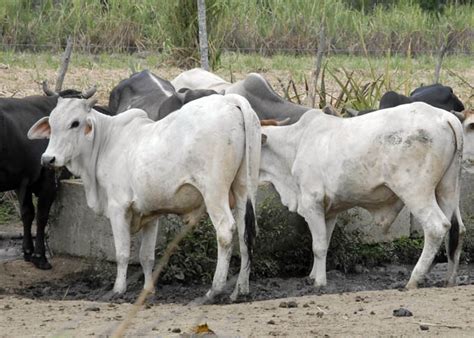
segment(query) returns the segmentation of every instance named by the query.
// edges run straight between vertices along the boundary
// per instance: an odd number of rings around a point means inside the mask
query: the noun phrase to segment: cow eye
[[[79,121],[73,121],[71,124],[70,129],[71,129],[75,128],[79,126]]]
[[[467,125],[467,128],[470,130],[474,130],[474,123],[471,123]]]

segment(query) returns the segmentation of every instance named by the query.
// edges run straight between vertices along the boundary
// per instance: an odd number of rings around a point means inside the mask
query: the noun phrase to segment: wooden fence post
[[[209,70],[208,53],[208,41],[207,37],[206,16],[206,9],[205,0],[197,0],[198,12],[199,37],[200,52],[201,68],[202,68],[208,71]]]
[[[326,36],[325,32],[326,28],[325,16],[323,13],[323,16],[319,33],[319,39],[317,52],[316,57],[314,75],[313,80],[314,78],[313,85],[313,92],[311,96],[311,101],[312,99],[311,105],[314,109],[316,100],[317,90],[317,83],[321,69],[322,61],[324,53],[326,46]]]
[[[67,43],[65,51],[63,55],[60,68],[58,72],[58,75],[55,87],[55,92],[60,92],[62,88],[63,83],[68,67],[70,61],[71,53],[72,53],[73,41],[71,36],[70,35],[67,39]]]

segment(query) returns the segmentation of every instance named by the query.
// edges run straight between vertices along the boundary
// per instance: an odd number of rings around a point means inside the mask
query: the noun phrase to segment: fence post
[[[63,83],[68,67],[72,51],[73,43],[71,36],[69,36],[68,35],[66,48],[62,58],[62,60],[60,68],[58,72],[58,75],[55,87],[55,92],[60,92],[62,88]]]
[[[198,12],[199,39],[200,51],[201,68],[202,68],[208,71],[209,70],[208,53],[208,41],[207,37],[206,16],[206,9],[205,0],[197,0]]]
[[[311,96],[312,101],[311,105],[314,109],[316,100],[317,90],[317,83],[321,69],[322,61],[324,53],[326,42],[325,25],[326,27],[325,19],[325,15],[323,14],[322,20],[319,33],[319,39],[315,65],[313,87],[313,92]]]

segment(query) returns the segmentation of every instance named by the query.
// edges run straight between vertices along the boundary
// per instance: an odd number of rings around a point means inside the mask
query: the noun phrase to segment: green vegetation
[[[4,193],[0,193],[0,225],[3,224],[19,220],[19,216],[15,208],[14,201],[9,197],[11,196]]]
[[[260,52],[268,55],[276,50],[311,52],[317,47],[317,38],[321,20],[326,17],[327,34],[331,50],[342,50],[352,54],[384,54],[386,50],[408,54],[428,53],[437,50],[449,37],[453,51],[473,51],[472,31],[474,24],[474,9],[470,1],[435,1],[446,5],[441,8],[431,7],[432,0],[417,1],[413,0],[355,1],[348,0],[314,1],[251,0],[247,1],[231,0],[207,0],[209,41],[211,45],[211,59],[217,66],[220,50],[225,49],[245,51],[250,50]],[[89,52],[114,51],[157,50],[172,54],[181,66],[196,60],[197,36],[196,1],[187,0],[137,0],[8,0],[0,2],[0,42],[14,46],[18,49],[41,50],[61,49],[68,35],[72,35],[76,42],[76,47]]]
[[[251,274],[252,278],[307,276],[312,268],[313,256],[311,245],[311,236],[308,228],[302,217],[294,213],[289,216],[286,210],[280,206],[276,198],[270,197],[258,205],[258,220],[259,231],[256,241]],[[336,269],[346,272],[356,272],[360,266],[369,268],[389,264],[415,264],[421,253],[423,246],[423,238],[417,237],[410,238],[404,237],[391,242],[370,244],[362,242],[361,233],[344,231],[344,221],[342,217],[338,222],[333,234],[327,256],[327,270]],[[215,267],[217,255],[215,232],[211,222],[207,219],[201,222],[193,231],[187,235],[171,258],[160,279],[164,284],[179,281],[185,283],[209,283],[212,279]],[[474,236],[468,233],[461,258],[461,262],[471,262],[474,258]],[[230,267],[230,275],[238,273],[240,266],[240,259],[238,253],[238,245],[235,245]],[[166,242],[171,241],[180,228],[179,223],[174,223],[169,231],[163,234]],[[443,245],[436,258],[435,262],[443,262],[447,260]],[[161,250],[156,256],[162,255]]]

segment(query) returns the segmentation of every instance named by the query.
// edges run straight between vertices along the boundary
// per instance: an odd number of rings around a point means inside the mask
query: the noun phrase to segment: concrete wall
[[[115,250],[111,227],[109,221],[104,217],[95,215],[93,211],[87,207],[83,186],[79,180],[68,180],[62,182],[60,192],[51,212],[50,231],[50,246],[54,253],[58,253],[84,257],[90,257],[115,261]],[[354,208],[338,216],[338,226],[344,226],[346,230],[351,231],[357,229],[362,232],[364,240],[368,242],[383,242],[410,235],[412,231],[420,231],[418,224],[411,224],[409,214],[405,208],[392,225],[388,234],[384,234],[379,227],[372,224],[372,218],[366,210],[359,208]],[[474,176],[463,172],[461,181],[462,187],[462,195],[461,208],[464,222],[468,230],[474,227]],[[264,186],[259,189],[257,201],[257,214],[262,203],[271,203],[273,207],[282,208],[278,195],[271,186]],[[172,216],[160,219],[160,229],[158,233],[158,246],[164,246],[162,234],[170,228],[179,226],[179,218]],[[131,257],[133,262],[138,262],[139,234],[133,236],[132,240]],[[301,218],[287,212],[292,222],[301,222]]]

